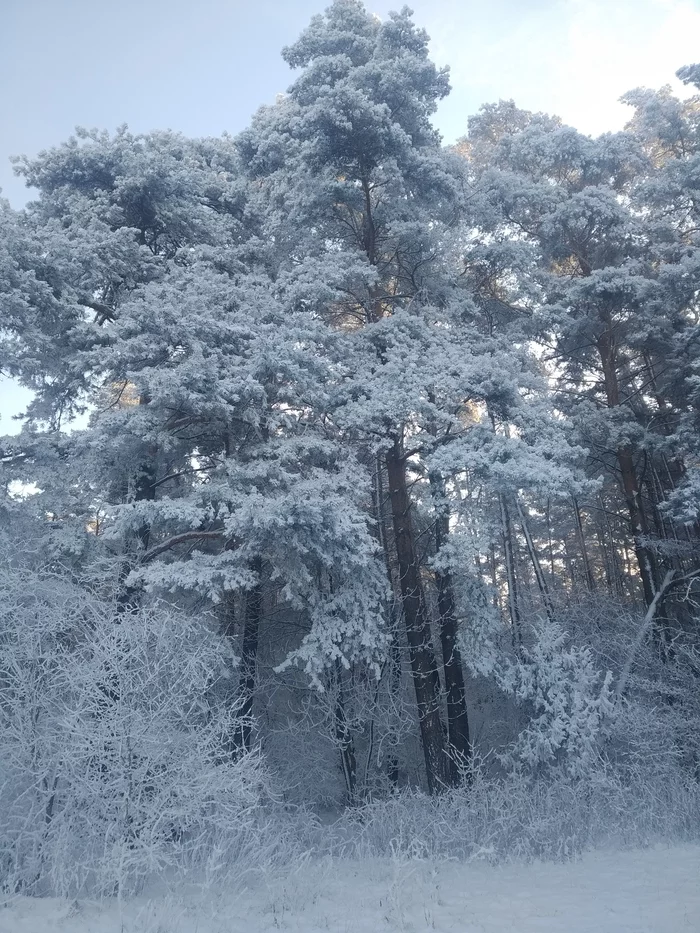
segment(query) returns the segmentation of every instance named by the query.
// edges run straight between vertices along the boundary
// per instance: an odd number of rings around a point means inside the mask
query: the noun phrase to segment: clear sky
[[[325,0],[1,0],[0,41],[0,188],[14,207],[21,207],[31,195],[11,172],[10,154],[32,154],[65,140],[76,125],[111,129],[126,122],[134,132],[169,127],[195,137],[242,130],[259,104],[270,102],[290,84],[291,74],[279,53],[326,4]],[[623,127],[626,108],[617,102],[620,95],[633,87],[675,84],[674,73],[680,66],[700,60],[700,0],[413,0],[414,19],[431,34],[434,61],[451,66],[453,90],[438,112],[437,123],[448,143],[466,133],[467,119],[483,103],[511,97],[522,107],[556,113],[585,132],[596,133]],[[26,397],[0,377],[0,434],[18,429],[8,417],[24,405]],[[367,9],[381,16],[402,5],[388,0],[366,0]]]

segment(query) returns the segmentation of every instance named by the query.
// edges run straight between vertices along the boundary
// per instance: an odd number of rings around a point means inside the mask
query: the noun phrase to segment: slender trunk
[[[388,662],[389,670],[388,690],[392,700],[398,704],[401,704],[402,678],[402,660],[401,647],[398,640],[398,624],[399,618],[398,603],[392,607],[392,618],[394,637],[390,647]],[[400,763],[397,751],[400,743],[395,738],[390,752],[387,756],[387,778],[392,789],[398,790],[400,785]]]
[[[402,672],[401,647],[399,640],[398,581],[395,581],[392,566],[392,558],[384,505],[385,495],[383,479],[384,463],[381,455],[376,455],[373,481],[374,509],[376,533],[384,555],[385,565],[390,591],[392,595],[391,604],[387,607],[389,628],[391,639],[387,663],[389,667],[388,689],[392,697],[400,695]],[[388,778],[392,787],[398,788],[398,760],[394,754],[388,756],[387,767]],[[374,718],[370,723],[370,733],[365,771],[364,785],[366,789],[369,769],[374,750]],[[375,696],[375,707],[379,694],[379,682]]]
[[[386,456],[389,490],[404,616],[425,761],[428,789],[431,794],[438,792],[449,783],[449,763],[445,750],[443,727],[440,712],[440,695],[439,680],[425,601],[420,580],[415,537],[411,519],[411,504],[407,486],[405,458],[399,442],[395,441]]]
[[[252,561],[251,568],[257,577],[257,583],[246,593],[246,607],[241,652],[241,659],[238,695],[241,719],[240,738],[241,749],[246,752],[251,750],[253,721],[252,716],[256,684],[257,660],[259,633],[263,604],[262,561],[259,557]]]
[[[139,548],[144,552],[148,549],[150,534],[150,527],[147,523],[143,523],[136,533],[136,541],[127,542],[126,552],[119,568],[117,597],[116,602],[118,614],[133,610],[138,606],[140,594],[140,587],[131,585],[126,582],[136,559],[136,554]],[[154,464],[143,465],[136,480],[132,497],[132,502],[154,501],[156,496],[155,479],[155,468]]]
[[[510,516],[504,494],[499,494],[504,553],[504,559],[507,584],[508,606],[512,629],[512,638],[514,647],[518,648],[522,647],[522,634],[516,575],[512,542],[512,530]]]
[[[156,497],[156,450],[153,448],[148,451],[148,459],[143,462],[134,478],[132,490],[127,494],[132,502],[154,501]],[[126,580],[132,568],[132,562],[129,558],[129,552],[134,550],[134,542],[127,542],[125,559],[121,563],[118,576],[118,587],[116,603],[118,614],[137,608],[140,589],[127,584]],[[150,526],[144,522],[136,533],[136,538],[141,549],[145,552],[148,548],[150,536]],[[139,406],[148,405],[151,398],[145,393],[139,397]]]
[[[245,594],[245,604],[238,684],[234,699],[240,721],[232,734],[225,739],[225,747],[230,754],[235,757],[241,752],[250,751],[252,746],[252,714],[257,677],[256,676],[260,621],[262,617],[263,597],[263,589],[261,577],[262,559],[258,557],[251,562],[251,568],[256,574],[258,582]],[[225,595],[225,613],[222,632],[225,637],[234,639],[236,635],[236,618],[235,597],[232,592]]]
[[[620,596],[624,595],[624,585],[622,568],[620,566],[620,557],[617,544],[606,505],[602,497],[599,497],[600,508],[605,527],[611,560],[611,571],[613,575],[614,583],[614,590],[615,594]]]
[[[492,602],[495,610],[500,610],[501,606],[501,602],[499,599],[499,583],[498,578],[496,552],[495,546],[492,542],[489,547],[489,553],[488,558],[492,589]]]
[[[568,541],[565,537],[563,541],[564,548],[563,552],[564,560],[568,573],[571,584],[571,593],[573,594],[577,588],[577,583],[575,570],[569,549]]]
[[[547,615],[550,620],[553,618],[553,609],[549,591],[547,584],[529,527],[517,493],[516,492],[515,499],[518,515],[535,576],[537,584]]]
[[[551,517],[551,500],[548,498],[546,509],[546,517],[548,541],[549,560],[550,572],[550,579],[553,586],[555,585],[556,580],[554,550]]]
[[[623,696],[635,658],[647,634],[654,622],[656,616],[674,581],[676,574],[674,570],[668,570],[647,611],[645,617],[622,669],[615,692],[615,700],[618,705]]]
[[[589,591],[594,592],[595,588],[595,583],[589,558],[588,552],[580,508],[576,498],[572,496],[572,500],[576,522],[576,525],[587,584]]]
[[[334,714],[336,739],[340,753],[341,762],[348,802],[351,806],[356,800],[356,756],[353,738],[347,720],[344,692],[342,667],[339,661],[336,661],[335,669],[337,689]]]
[[[436,583],[447,712],[447,723],[451,780],[456,786],[467,772],[471,753],[468,714],[463,669],[460,650],[457,641],[458,628],[452,575],[448,570],[436,570]],[[449,509],[442,477],[433,472],[429,478],[437,515],[435,525],[436,551],[439,555],[440,550],[447,542],[449,534]]]
[[[646,604],[651,607],[657,588],[657,575],[656,562],[653,553],[643,541],[649,534],[647,518],[643,507],[632,454],[630,446],[618,449],[618,462],[620,467],[624,492],[630,519],[630,526],[634,541],[634,550],[636,556]]]
[[[367,744],[364,768],[361,787],[363,792],[366,793],[369,786],[369,776],[374,756],[375,748],[375,725],[374,712],[377,708],[379,699],[380,692],[387,668],[390,663],[389,659],[384,661],[374,692],[372,707],[372,717],[369,722]]]
[[[598,547],[601,555],[606,587],[608,593],[612,594],[616,593],[616,585],[610,558],[603,528],[599,519],[596,519],[596,535],[598,543]]]
[[[645,542],[649,532],[648,524],[640,492],[640,486],[634,461],[632,447],[628,444],[623,444],[617,450],[617,460],[621,475],[622,485],[629,515],[631,533],[646,605],[651,607],[658,585],[658,573],[654,555]],[[598,346],[603,372],[607,403],[609,408],[613,409],[620,406],[620,396],[615,357],[615,348],[609,328],[598,341]]]

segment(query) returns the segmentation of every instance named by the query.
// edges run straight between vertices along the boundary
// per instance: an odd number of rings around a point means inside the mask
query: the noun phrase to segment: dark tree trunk
[[[551,500],[548,498],[546,508],[546,517],[548,544],[549,569],[550,577],[550,581],[553,587],[555,587],[557,581],[557,577],[555,571],[555,562],[552,525],[551,516]]]
[[[584,530],[580,508],[576,498],[572,496],[572,501],[573,505],[580,548],[588,587],[592,593],[595,589],[595,583],[589,558]]]
[[[132,502],[154,501],[156,497],[156,464],[157,452],[154,448],[148,451],[148,457],[141,466],[138,473],[134,478],[133,491],[131,498]],[[139,588],[127,585],[126,580],[132,568],[132,562],[129,558],[129,552],[134,550],[133,545],[137,542],[127,543],[126,558],[119,569],[119,581],[116,604],[118,613],[122,613],[136,608],[139,601]],[[148,549],[150,537],[150,526],[145,522],[138,530],[136,536],[139,546],[144,552]],[[139,405],[147,405],[151,400],[145,393],[139,397]]]
[[[507,583],[508,606],[512,629],[512,639],[514,647],[519,649],[522,645],[522,635],[516,574],[512,540],[512,529],[510,516],[504,494],[499,494],[504,551],[504,559]]]
[[[577,577],[573,561],[570,553],[568,540],[564,537],[563,544],[564,545],[563,552],[564,562],[568,573],[571,584],[571,594],[575,593],[577,586]]]
[[[604,500],[601,495],[599,499],[600,513],[602,516],[604,527],[602,534],[606,542],[605,551],[609,553],[610,561],[610,571],[614,583],[612,592],[619,596],[625,596],[625,588],[623,576],[623,571],[620,565],[620,557],[618,543],[612,527],[608,508]]]
[[[259,631],[263,606],[262,559],[258,557],[252,561],[250,567],[257,577],[257,583],[245,594],[245,603],[238,685],[234,698],[241,721],[232,734],[226,738],[224,744],[228,752],[235,757],[241,752],[250,751],[252,746],[252,715],[257,677],[257,658],[259,638]],[[232,592],[225,596],[225,613],[222,632],[224,636],[231,639],[235,639],[237,627],[235,597]]]
[[[612,564],[608,551],[608,545],[606,541],[604,530],[599,519],[596,519],[596,533],[605,579],[606,588],[609,594],[617,594],[617,587]]]
[[[658,573],[654,554],[644,542],[649,533],[648,523],[642,501],[640,487],[631,446],[625,443],[616,450],[617,458],[630,524],[631,533],[646,605],[651,606],[658,587]],[[612,409],[620,407],[620,396],[614,344],[609,327],[598,342],[608,407]]]
[[[640,490],[633,458],[631,448],[627,446],[619,449],[617,453],[622,479],[622,483],[630,519],[630,526],[634,542],[634,549],[639,569],[646,605],[651,607],[657,588],[657,576],[656,561],[652,552],[643,541],[649,534],[648,522],[642,503]]]
[[[447,570],[437,570],[435,574],[436,583],[447,712],[447,722],[451,783],[456,786],[468,771],[471,754],[468,712],[461,654],[457,641],[458,628],[452,576]],[[436,553],[447,543],[449,533],[449,508],[446,498],[443,478],[436,474],[430,474],[430,483],[437,515],[435,526]]]
[[[240,744],[243,751],[250,751],[252,743],[252,712],[256,685],[257,659],[260,623],[262,617],[263,603],[262,558],[255,558],[250,565],[257,578],[257,583],[246,593],[246,607],[241,652],[241,660],[238,696],[240,704],[240,715],[242,719],[240,734]]]
[[[532,535],[531,535],[528,523],[519,499],[516,492],[515,499],[516,507],[518,515],[533,569],[536,581],[547,615],[550,620],[553,618],[553,608],[549,591]]]
[[[373,478],[373,496],[374,502],[375,532],[383,552],[391,596],[391,601],[387,609],[388,623],[391,639],[388,658],[385,664],[389,671],[388,688],[392,696],[396,697],[400,694],[402,674],[401,647],[399,639],[399,587],[389,542],[389,534],[385,506],[385,493],[383,475],[385,467],[384,459],[379,453],[375,458]],[[398,789],[399,762],[395,754],[390,754],[387,759],[387,774],[391,788]],[[367,787],[367,780],[374,751],[374,719],[370,724],[370,732],[365,769],[364,786]],[[375,696],[375,707],[379,694],[379,682]]]
[[[348,801],[351,805],[355,802],[357,778],[356,756],[353,738],[348,725],[346,712],[343,681],[343,673],[341,663],[336,661],[335,669],[337,690],[334,715],[336,739],[340,753],[341,762]]]
[[[450,770],[445,748],[443,726],[440,713],[440,687],[435,655],[432,644],[430,625],[420,579],[415,538],[411,517],[411,504],[407,486],[405,458],[400,443],[396,440],[386,455],[389,490],[403,609],[426,768],[428,790],[432,795],[449,784]]]

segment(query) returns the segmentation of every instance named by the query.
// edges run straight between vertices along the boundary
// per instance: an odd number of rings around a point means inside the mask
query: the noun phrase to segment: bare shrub
[[[0,579],[0,882],[20,890],[71,893],[88,889],[106,892],[132,890],[150,873],[205,861],[222,838],[230,855],[256,833],[259,804],[266,791],[266,777],[258,753],[234,754],[221,752],[237,726],[235,705],[227,701],[232,692],[214,688],[231,673],[232,663],[225,644],[201,623],[169,608],[155,606],[117,615],[112,604],[71,584],[60,575],[17,573]]]

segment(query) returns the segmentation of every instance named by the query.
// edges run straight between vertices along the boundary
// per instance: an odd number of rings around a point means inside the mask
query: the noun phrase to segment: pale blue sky
[[[0,186],[14,207],[21,207],[29,194],[12,172],[8,156],[21,153],[32,155],[67,138],[76,124],[112,129],[125,122],[136,132],[168,127],[193,136],[241,131],[259,104],[269,102],[289,85],[291,74],[279,54],[281,47],[294,40],[313,14],[325,8],[322,0],[2,0],[2,29],[0,33],[0,83],[4,93],[0,110]],[[453,93],[442,105],[436,121],[448,142],[465,133],[467,118],[482,103],[512,96],[521,107],[554,112],[586,132],[596,133],[623,126],[626,109],[616,99],[631,86],[673,83],[673,73],[681,65],[700,60],[700,0],[414,0],[415,20],[430,32],[435,62],[452,66]],[[0,434],[19,428],[7,419],[26,403],[26,397],[0,378]],[[367,8],[381,16],[402,4],[386,0],[367,0]]]

